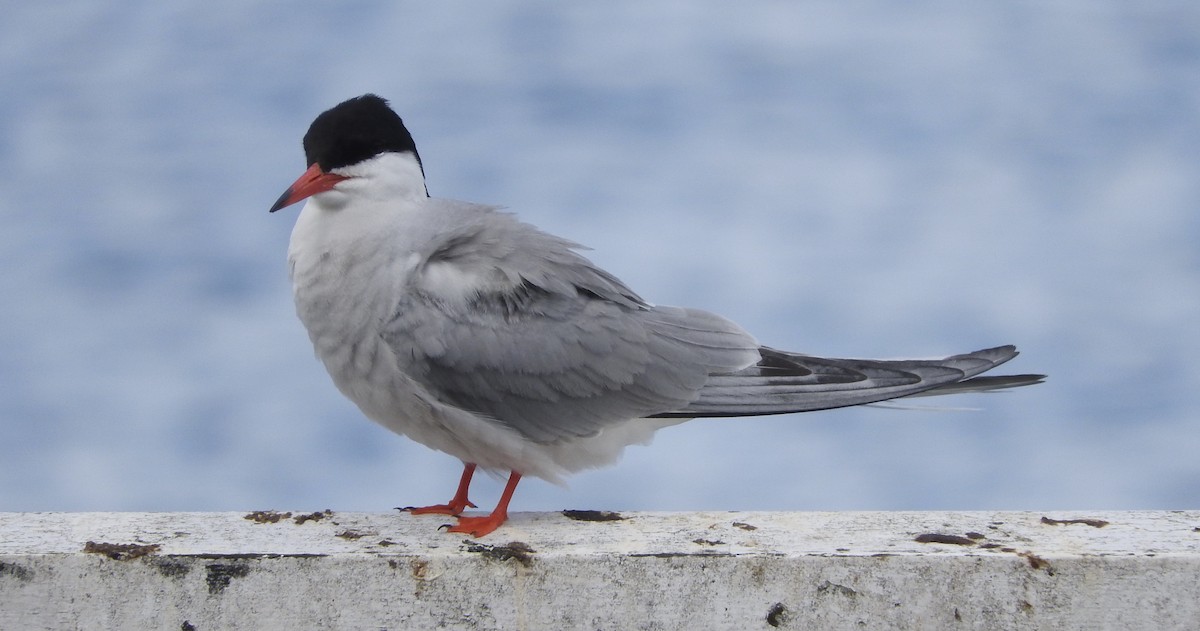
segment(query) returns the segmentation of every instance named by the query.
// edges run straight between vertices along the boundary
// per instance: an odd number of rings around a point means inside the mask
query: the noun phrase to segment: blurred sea
[[[916,409],[857,409],[760,419],[698,421],[661,432],[652,448],[631,447],[621,465],[575,477],[569,490],[530,480],[517,495],[513,509],[700,510],[1197,508],[1200,499],[1200,85],[1200,5],[1187,2],[1026,2],[980,5],[946,2],[612,2],[594,6],[528,1],[498,4],[364,1],[294,5],[187,0],[173,3],[68,1],[12,5],[0,31],[0,511],[317,509],[374,510],[446,500],[460,464],[370,424],[331,386],[294,315],[284,260],[295,209],[268,216],[266,209],[305,166],[299,140],[317,112],[368,90],[389,98],[415,135],[434,195],[505,205],[533,224],[595,248],[588,255],[654,302],[703,307],[735,319],[770,346],[841,356],[943,355],[1012,342],[1024,351],[1008,371],[1050,373],[1047,384],[1009,393],[919,400]],[[488,480],[472,496],[490,506],[500,485]]]

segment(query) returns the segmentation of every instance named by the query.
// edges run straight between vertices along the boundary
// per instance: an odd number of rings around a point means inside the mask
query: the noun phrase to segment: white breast
[[[566,471],[544,448],[531,444],[509,428],[444,404],[406,374],[403,360],[381,337],[381,328],[394,316],[397,302],[423,260],[407,242],[416,226],[400,224],[414,219],[412,207],[407,213],[363,213],[353,218],[348,215],[361,209],[329,209],[316,196],[307,203],[294,228],[288,254],[297,313],[308,332],[314,348],[339,390],[359,407],[366,416],[389,429],[432,448],[492,470],[513,470],[557,482]],[[464,298],[481,279],[478,275],[444,264],[426,265],[420,284],[445,297]]]

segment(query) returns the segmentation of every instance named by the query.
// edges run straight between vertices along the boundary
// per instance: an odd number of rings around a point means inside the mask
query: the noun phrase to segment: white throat
[[[349,178],[340,182],[331,190],[313,196],[312,200],[323,210],[331,211],[339,210],[352,200],[356,203],[372,204],[378,202],[385,202],[391,205],[428,197],[421,165],[411,152],[398,153],[389,152],[381,154],[353,165],[332,169],[331,173]]]

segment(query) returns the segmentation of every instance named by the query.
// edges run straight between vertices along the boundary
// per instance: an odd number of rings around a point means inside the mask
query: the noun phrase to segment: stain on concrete
[[[768,610],[766,617],[766,622],[772,627],[778,627],[787,622],[788,614],[787,608],[781,603],[776,603]]]
[[[177,560],[158,558],[154,558],[152,565],[165,577],[175,579],[182,579],[190,572],[191,568],[190,564]]]
[[[736,556],[732,553],[723,551],[704,550],[697,552],[671,552],[649,553],[636,553],[628,554],[628,558],[653,558],[668,559],[683,558],[706,557],[731,557]],[[773,554],[770,556],[784,556],[781,554]]]
[[[290,558],[298,558],[302,559],[311,558],[321,558],[329,555],[321,553],[294,553],[288,554],[266,553],[232,553],[226,554],[204,553],[197,554],[179,555],[184,557],[211,560],[250,560],[267,559]]]
[[[826,579],[822,584],[818,586],[816,590],[818,594],[825,595],[832,595],[834,594],[852,598],[858,596],[858,591],[844,585],[833,583]]]
[[[237,564],[228,564],[214,563],[206,566],[207,571],[206,580],[210,594],[218,595],[225,590],[231,583],[234,578],[244,578],[249,574],[250,570],[249,566],[241,563]]]
[[[32,581],[35,573],[30,569],[15,563],[4,562],[0,561],[0,577],[6,576],[10,576],[19,581],[27,583]]]

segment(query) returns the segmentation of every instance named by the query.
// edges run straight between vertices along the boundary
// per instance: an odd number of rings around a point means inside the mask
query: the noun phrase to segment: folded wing
[[[430,248],[421,267],[414,272],[393,317],[381,330],[403,371],[436,399],[512,428],[530,440],[544,444],[593,435],[612,424],[644,417],[675,418],[777,414],[857,405],[918,394],[986,390],[1036,383],[1042,376],[975,377],[1017,355],[1011,345],[935,360],[885,361],[819,358],[760,346],[752,336],[725,318],[699,310],[649,305],[619,281],[573,251],[576,246],[485,208],[460,205],[445,208],[447,230],[428,240]]]

